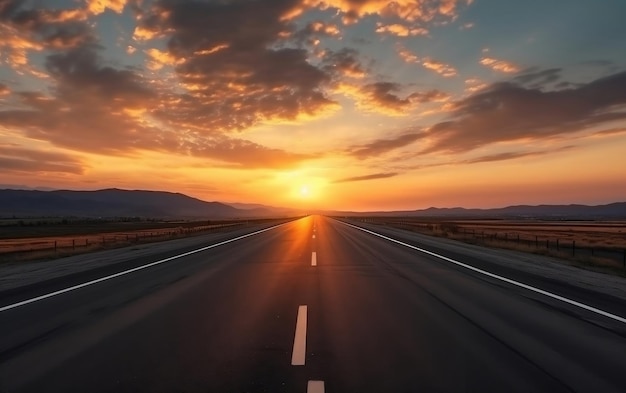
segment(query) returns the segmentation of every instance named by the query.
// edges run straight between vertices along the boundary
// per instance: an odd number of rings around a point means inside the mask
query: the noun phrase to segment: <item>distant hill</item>
[[[237,209],[219,202],[207,202],[178,193],[168,192],[110,189],[93,191],[69,191],[65,190],[51,191],[21,190],[0,190],[0,217],[49,216],[118,217],[188,218],[231,218],[247,216],[251,216],[250,212]]]
[[[438,208],[432,207],[427,209],[404,211],[349,212],[327,212],[334,215],[363,216],[397,216],[433,218],[487,218],[532,219],[579,219],[583,220],[598,219],[626,219],[626,202],[619,202],[610,204],[593,206],[575,204],[567,205],[540,205],[534,206],[522,205],[491,209],[467,209],[459,207],[451,208]]]
[[[61,217],[65,216],[88,217],[133,217],[206,219],[256,217],[278,217],[298,214],[295,210],[256,204],[227,204],[219,202],[207,202],[178,193],[155,191],[109,189],[93,191],[78,191],[58,190],[50,191],[2,189],[0,193],[0,217]],[[362,212],[330,211],[320,211],[319,214],[352,216],[393,216],[462,219],[466,218],[553,219],[579,219],[583,220],[602,219],[626,219],[626,201],[604,205],[593,206],[581,205],[545,205],[533,206],[523,205],[492,209],[438,208],[433,207],[421,210]]]
[[[294,209],[279,207],[265,205],[261,204],[245,203],[225,203],[228,205],[235,208],[240,210],[244,210],[252,214],[261,216],[272,215],[291,215],[296,213]]]

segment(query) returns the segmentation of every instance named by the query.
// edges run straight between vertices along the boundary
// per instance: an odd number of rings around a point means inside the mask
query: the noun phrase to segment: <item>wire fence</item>
[[[191,227],[163,228],[158,229],[85,235],[68,236],[53,238],[46,238],[14,239],[0,240],[0,260],[12,260],[29,259],[34,256],[62,255],[78,253],[104,248],[112,248],[141,243],[148,243],[206,233],[220,232],[234,230],[247,225],[247,220],[242,222],[206,225]]]
[[[521,231],[494,230],[470,228],[449,222],[428,223],[424,222],[413,222],[409,220],[387,220],[379,218],[364,218],[360,221],[398,228],[430,235],[455,239],[470,243],[534,252],[559,257],[584,261],[605,265],[626,268],[626,248],[618,246],[613,246],[589,244],[573,238],[575,234],[568,238],[541,234],[525,233]]]

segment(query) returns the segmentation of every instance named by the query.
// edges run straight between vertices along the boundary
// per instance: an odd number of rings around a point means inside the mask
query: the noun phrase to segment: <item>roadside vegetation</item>
[[[184,221],[173,221],[133,218],[97,219],[68,217],[70,218],[56,218],[0,219],[0,262],[14,262],[30,260],[51,259],[109,248],[122,247],[135,244],[148,243],[215,232],[224,232],[239,229],[246,226],[282,221],[286,219],[216,220]]]
[[[366,217],[358,220],[428,235],[448,238],[472,244],[476,244],[488,247],[508,249],[550,256],[558,258],[580,267],[608,272],[626,276],[626,221],[573,221],[561,220],[557,221],[545,220],[470,220],[426,219],[399,217]]]

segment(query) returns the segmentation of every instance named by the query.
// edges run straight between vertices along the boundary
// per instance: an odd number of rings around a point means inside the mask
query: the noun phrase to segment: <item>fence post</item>
[[[535,244],[536,248],[540,247],[538,245],[538,237],[536,234],[535,239]]]
[[[575,240],[573,240],[572,243],[572,255],[575,256]]]
[[[556,246],[558,252],[559,250],[559,240],[557,237],[556,242]]]
[[[72,249],[75,250],[75,239],[72,239]]]
[[[549,249],[549,239],[546,239],[546,249]]]
[[[57,251],[57,242],[55,239],[54,244],[54,248],[56,254]]]

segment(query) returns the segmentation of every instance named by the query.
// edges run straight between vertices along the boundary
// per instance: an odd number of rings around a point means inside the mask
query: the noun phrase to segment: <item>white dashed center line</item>
[[[317,266],[317,263],[316,252],[312,252],[311,262],[311,266]]]
[[[308,381],[307,388],[307,393],[324,393],[324,381],[317,381],[311,380],[313,381]]]
[[[307,305],[300,305],[298,311],[295,335],[292,356],[292,360],[291,364],[295,366],[300,365],[305,365],[306,345],[307,316]]]

